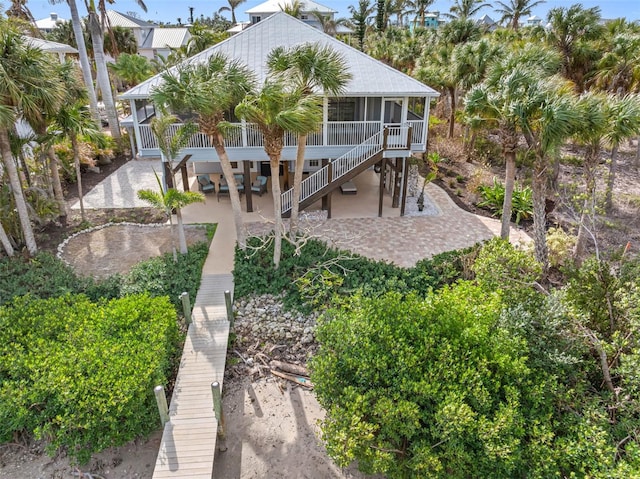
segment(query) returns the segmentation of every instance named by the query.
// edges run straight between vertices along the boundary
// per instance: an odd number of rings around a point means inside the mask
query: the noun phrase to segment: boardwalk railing
[[[329,163],[310,175],[301,182],[300,203],[359,166],[383,150],[402,150],[407,149],[409,142],[410,126],[385,127],[384,131],[379,131],[345,154]],[[282,193],[281,200],[281,213],[284,214],[291,210],[293,201],[293,188]]]

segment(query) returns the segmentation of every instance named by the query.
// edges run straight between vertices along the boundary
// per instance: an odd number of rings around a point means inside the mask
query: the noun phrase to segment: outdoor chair
[[[218,202],[221,195],[229,195],[229,187],[223,175],[220,175],[220,182],[217,196]],[[240,194],[244,193],[244,184],[242,183],[245,175],[239,174],[234,174],[234,178],[236,182],[237,189]]]
[[[252,193],[256,193],[261,197],[263,193],[267,192],[267,177],[263,176],[257,176],[253,183],[252,182],[251,189]]]
[[[199,175],[198,174],[197,179],[199,185],[199,189],[205,194],[210,193],[215,193],[215,184],[211,182],[211,181],[208,175]]]
[[[244,192],[244,174],[234,174],[234,177],[239,194]]]

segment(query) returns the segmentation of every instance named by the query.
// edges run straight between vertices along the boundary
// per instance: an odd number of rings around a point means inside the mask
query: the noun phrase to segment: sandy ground
[[[312,391],[270,378],[262,378],[252,382],[247,379],[234,378],[225,384],[223,403],[226,438],[219,442],[214,465],[214,478],[236,479],[265,478],[288,478],[328,479],[373,477],[364,475],[353,466],[345,470],[339,468],[328,457],[320,439],[319,421],[325,416]]]

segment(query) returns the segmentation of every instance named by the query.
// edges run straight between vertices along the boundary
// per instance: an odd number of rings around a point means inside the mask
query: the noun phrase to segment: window
[[[330,99],[328,107],[328,121],[355,121],[356,102],[356,98],[341,98],[339,99]]]
[[[255,24],[261,21],[261,16],[251,16],[251,23],[254,24]]]
[[[234,169],[238,168],[238,162],[230,162],[232,169]]]
[[[309,160],[309,166],[312,167],[318,167],[319,165],[319,160],[317,159],[313,159]]]
[[[302,20],[308,20],[308,15],[304,14],[301,14],[299,18]]]

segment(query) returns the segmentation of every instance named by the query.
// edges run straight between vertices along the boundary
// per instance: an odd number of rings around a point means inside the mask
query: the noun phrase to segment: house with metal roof
[[[334,181],[338,172],[343,181],[347,181],[359,172],[389,158],[395,166],[396,176],[406,174],[407,158],[412,154],[426,151],[430,100],[440,95],[435,90],[350,46],[282,12],[272,15],[239,33],[184,61],[191,63],[204,62],[214,54],[221,54],[245,64],[252,69],[259,84],[265,81],[268,73],[266,62],[269,53],[276,47],[291,48],[308,42],[330,47],[342,55],[353,77],[340,97],[324,96],[323,121],[321,127],[307,138],[304,172],[311,176],[329,164],[333,164]],[[130,101],[132,116],[127,125],[134,134],[137,153],[140,157],[160,157],[158,143],[151,130],[150,123],[157,111],[150,99],[151,92],[162,82],[161,73],[120,95],[120,99]],[[264,150],[262,136],[255,125],[229,117],[233,127],[225,139],[227,154],[239,172],[262,175],[269,175],[269,160]],[[204,134],[196,134],[182,151],[182,155],[189,155],[196,173],[219,173],[219,158]],[[287,135],[282,153],[285,175],[294,168],[296,153],[296,135]],[[344,157],[350,159],[348,171],[336,171],[337,160]],[[370,157],[354,159],[363,152]]]
[[[108,22],[111,27],[119,27],[131,30],[136,40],[138,47],[138,54],[146,57],[150,59],[158,58],[159,54],[165,57],[170,53],[172,48],[178,48],[186,44],[191,37],[188,28],[168,28],[160,27],[153,23],[147,22],[129,15],[112,10],[106,10]]]
[[[78,50],[69,45],[33,37],[25,36],[23,37],[28,44],[45,52],[57,55],[61,63],[63,63],[67,54],[77,54]]]
[[[35,21],[36,27],[43,33],[48,33],[55,29],[59,25],[68,21],[67,19],[60,18],[57,13],[51,12],[49,17]]]
[[[156,27],[151,30],[142,44],[138,45],[138,53],[150,59],[158,58],[160,56],[165,58],[170,54],[172,50],[187,44],[191,37],[188,28],[172,27]]]
[[[318,29],[322,30],[322,25],[314,13],[318,13],[334,21],[334,16],[337,12],[334,10],[311,0],[304,0],[300,2],[300,14],[299,19],[304,22]],[[253,24],[257,23],[276,13],[283,11],[286,7],[292,7],[296,0],[268,0],[246,11],[250,18],[250,23]]]

